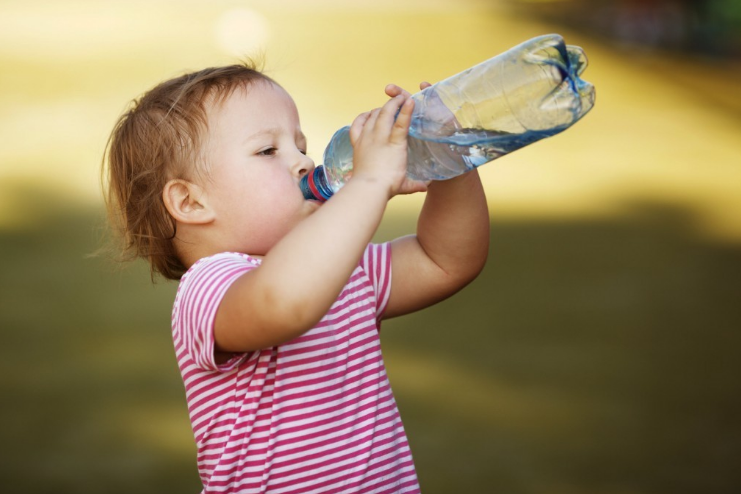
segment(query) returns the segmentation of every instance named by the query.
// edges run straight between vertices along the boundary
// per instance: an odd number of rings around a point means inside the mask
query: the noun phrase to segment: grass
[[[409,435],[425,493],[475,492],[546,493],[732,493],[741,479],[734,466],[739,457],[739,360],[741,310],[736,302],[741,276],[741,244],[703,240],[689,211],[668,204],[642,203],[634,205],[632,214],[599,221],[514,221],[494,216],[491,254],[485,273],[463,292],[431,309],[384,323],[382,339],[389,372]],[[96,210],[57,211],[33,229],[0,232],[0,256],[6,260],[0,280],[0,321],[4,341],[0,349],[3,438],[0,478],[11,492],[38,493],[197,492],[199,488],[191,433],[169,333],[169,312],[175,286],[169,282],[152,285],[144,265],[121,271],[105,259],[85,257],[96,248],[101,215]],[[391,237],[413,226],[413,218],[397,214],[387,219],[378,238]],[[26,190],[25,198],[35,203],[34,190]]]
[[[655,493],[734,492],[739,479],[734,467],[739,457],[739,385],[737,381],[741,315],[736,296],[741,288],[741,249],[738,245],[708,242],[697,237],[691,212],[665,204],[636,204],[634,214],[605,221],[538,222],[493,222],[491,258],[486,270],[472,286],[446,303],[397,322],[384,333],[390,372],[408,429],[426,492],[605,493]]]
[[[342,9],[287,0],[254,6],[268,20],[271,36],[265,48],[269,70],[295,97],[315,161],[334,130],[383,100],[381,88],[390,81],[412,89],[421,79],[439,80],[535,35],[556,31],[587,50],[591,64],[584,76],[598,88],[596,108],[571,131],[519,151],[482,171],[492,213],[491,255],[486,270],[470,287],[432,309],[383,324],[384,352],[425,493],[592,494],[723,494],[737,491],[741,455],[739,338],[741,278],[741,163],[738,66],[622,50],[564,28],[512,14],[496,3],[435,1],[429,9],[409,9],[393,1],[393,12],[342,2]],[[7,492],[39,493],[199,492],[195,451],[168,324],[175,284],[150,285],[148,269],[139,263],[121,270],[105,259],[86,257],[98,247],[102,217],[97,185],[98,163],[109,131],[128,100],[160,80],[186,70],[235,61],[215,43],[215,25],[235,4],[229,0],[182,5],[167,1],[105,4],[81,0],[63,3],[9,0],[1,6],[0,149],[0,402],[0,483]],[[396,199],[378,236],[381,240],[412,231],[418,199]]]

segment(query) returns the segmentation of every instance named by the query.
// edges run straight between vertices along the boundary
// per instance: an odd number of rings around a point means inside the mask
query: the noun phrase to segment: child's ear
[[[176,221],[187,224],[205,224],[214,221],[214,212],[209,208],[205,193],[201,187],[193,183],[179,179],[173,179],[166,183],[163,190],[163,199],[165,206],[169,213]]]

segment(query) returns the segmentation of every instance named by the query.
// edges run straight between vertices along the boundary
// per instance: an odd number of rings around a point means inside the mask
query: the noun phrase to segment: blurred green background
[[[391,380],[407,428],[424,493],[623,494],[733,493],[741,483],[741,361],[741,70],[738,37],[741,16],[738,1],[670,1],[320,0],[209,1],[180,0],[78,1],[0,0],[0,474],[3,493],[199,493],[194,446],[170,337],[169,318],[175,283],[151,283],[146,265],[120,266],[106,258],[88,258],[106,236],[98,171],[107,136],[127,102],[161,80],[194,69],[233,62],[241,55],[264,54],[268,73],[284,85],[297,101],[312,157],[318,162],[332,132],[366,110],[384,103],[383,86],[392,81],[413,90],[421,80],[438,81],[536,35],[557,32],[586,50],[591,64],[584,77],[598,88],[596,108],[571,130],[482,167],[492,218],[491,254],[485,272],[463,292],[429,310],[385,323],[382,339]],[[413,230],[422,197],[394,198],[378,237],[379,241]]]

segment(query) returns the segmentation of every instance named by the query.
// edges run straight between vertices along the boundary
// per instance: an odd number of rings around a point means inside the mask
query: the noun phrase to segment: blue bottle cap
[[[313,170],[302,177],[299,184],[300,188],[305,199],[310,200],[316,200],[322,202],[324,202],[330,198],[334,193],[328,184],[324,168],[321,164]]]

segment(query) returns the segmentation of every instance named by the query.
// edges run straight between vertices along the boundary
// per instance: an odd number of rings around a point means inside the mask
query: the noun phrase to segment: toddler
[[[146,93],[120,118],[109,140],[106,161],[108,214],[131,254],[148,259],[154,274],[180,281],[172,313],[172,332],[197,448],[197,462],[204,493],[403,493],[420,492],[412,457],[382,360],[379,339],[380,321],[427,307],[453,294],[476,277],[486,261],[489,236],[488,210],[477,170],[447,181],[427,184],[406,179],[407,136],[414,100],[395,84],[385,87],[389,100],[381,107],[356,117],[349,132],[354,149],[354,177],[325,204],[303,199],[298,180],[314,168],[293,99],[278,83],[250,66],[238,65],[201,70],[164,82]],[[427,191],[415,234],[377,245],[370,242],[391,196]]]

